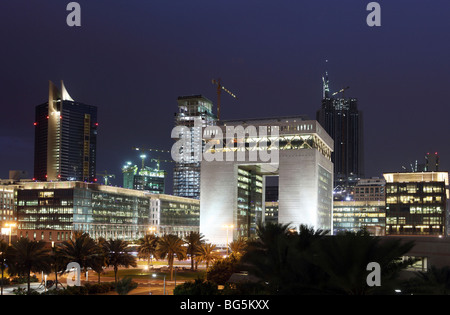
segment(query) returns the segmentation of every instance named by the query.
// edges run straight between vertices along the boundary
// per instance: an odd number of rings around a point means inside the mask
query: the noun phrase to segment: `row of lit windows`
[[[442,208],[440,206],[432,207],[422,207],[418,206],[416,207],[410,207],[410,213],[413,214],[433,214],[437,213],[438,214],[442,214],[443,212]]]
[[[30,214],[73,214],[73,208],[66,207],[64,208],[49,208],[43,207],[41,208],[22,208],[18,210],[18,213],[27,215]]]
[[[71,232],[56,232],[56,241],[66,241],[70,239]],[[28,239],[29,237],[29,232],[27,231],[23,232],[21,230],[20,234],[20,237],[24,237]],[[37,237],[38,233],[37,232],[33,232],[33,239],[35,240],[39,240]],[[45,240],[44,233],[45,232],[41,232],[40,235],[40,240],[41,240]],[[48,237],[49,235],[49,239],[47,240],[51,241],[53,240],[52,233],[53,232],[49,232]]]
[[[368,212],[383,213],[384,211],[384,206],[383,208],[373,207],[358,208],[350,207],[336,207],[332,209],[334,213],[339,212],[349,212],[353,213]]]
[[[333,213],[333,217],[384,217],[386,216],[385,213],[361,213],[355,212],[357,213],[351,212],[353,213]]]
[[[406,185],[400,186],[392,185],[387,185],[386,190],[387,194],[401,192],[399,193],[405,192],[414,194],[420,192],[420,186],[417,184],[408,184]],[[427,193],[443,193],[444,191],[444,187],[440,185],[423,185],[422,190],[422,192]]]
[[[28,216],[19,219],[20,222],[37,222],[37,221],[41,222],[45,222],[50,221],[50,222],[54,221],[65,222],[73,222],[73,217],[69,216]]]
[[[350,218],[333,218],[333,222],[338,223],[352,222],[363,223],[384,223],[384,220],[379,220],[378,218],[374,218],[370,219],[366,218],[357,220],[353,218],[349,217]]]
[[[442,196],[428,196],[424,197],[414,196],[403,195],[401,196],[388,196],[386,200],[386,203],[392,204],[401,203],[405,204],[420,203],[438,203],[442,202]]]
[[[437,224],[442,224],[443,222],[443,218],[441,217],[422,217],[422,224],[426,224],[430,225]],[[386,219],[386,223],[389,224],[398,224],[402,225],[406,224],[406,217],[389,217]]]

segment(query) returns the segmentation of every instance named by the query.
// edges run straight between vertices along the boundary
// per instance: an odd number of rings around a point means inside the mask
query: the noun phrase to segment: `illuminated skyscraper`
[[[195,152],[202,152],[204,145],[202,138],[202,127],[211,126],[215,124],[217,119],[212,111],[213,103],[209,100],[201,95],[195,95],[193,96],[184,96],[178,97],[178,105],[179,111],[176,115],[176,126],[183,126],[189,128],[190,136],[190,143],[189,148],[182,148],[188,152],[182,153],[182,160],[177,162],[174,169],[173,188],[173,192],[175,196],[200,199],[200,162],[196,157]],[[195,124],[196,119],[201,122],[201,126],[196,128]]]
[[[317,120],[334,140],[334,151],[332,155],[332,161],[334,164],[334,185],[335,197],[340,196],[344,199],[359,179],[364,177],[363,140],[363,118],[362,113],[357,106],[357,99],[353,98],[345,98],[343,94],[347,88],[343,89],[338,92],[331,94],[329,86],[328,73],[323,79],[323,91],[322,108],[317,111]],[[342,93],[342,97],[337,96]]]
[[[71,98],[61,80],[61,91],[53,83],[49,81],[49,98],[47,102],[37,106],[35,120],[35,146],[34,179],[40,181],[83,181],[92,182],[96,180],[96,162],[97,122],[97,107],[76,102]]]

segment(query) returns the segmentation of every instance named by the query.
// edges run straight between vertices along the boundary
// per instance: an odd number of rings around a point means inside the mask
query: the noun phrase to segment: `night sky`
[[[81,27],[69,27],[66,23],[68,0],[2,0],[0,4],[0,33],[1,37],[0,62],[0,178],[8,178],[8,170],[27,170],[32,178],[34,147],[34,108],[47,100],[49,79],[58,84],[61,79],[75,101],[98,106],[99,125],[97,171],[116,174],[115,185],[121,185],[121,167],[128,159],[140,164],[138,154],[132,150],[133,145],[169,150],[174,142],[169,135],[173,128],[178,96],[200,94],[216,102],[216,89],[210,80],[221,78],[223,85],[238,96],[238,101],[222,93],[221,119],[232,119],[294,115],[308,115],[312,120],[321,105],[322,75],[328,70],[332,92],[350,85],[346,95],[359,99],[359,108],[364,114],[365,163],[366,176],[381,176],[384,171],[399,171],[417,159],[421,162],[427,152],[438,152],[441,159],[441,170],[450,171],[449,113],[450,57],[450,4],[449,0],[417,1],[411,0],[377,1],[381,6],[381,27],[369,27],[366,23],[368,0],[341,0],[293,1],[281,0],[173,1],[113,0],[77,1],[81,6]],[[170,158],[169,154],[162,154],[161,158]],[[171,193],[171,177],[167,183]]]

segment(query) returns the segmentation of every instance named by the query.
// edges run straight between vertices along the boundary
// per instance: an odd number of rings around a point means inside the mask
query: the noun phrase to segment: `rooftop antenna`
[[[322,77],[323,85],[323,99],[328,98],[329,96],[329,92],[330,92],[329,88],[329,84],[328,73],[326,69],[325,73],[325,77]],[[328,63],[328,60],[325,60],[326,64]],[[325,68],[327,68],[326,66]]]

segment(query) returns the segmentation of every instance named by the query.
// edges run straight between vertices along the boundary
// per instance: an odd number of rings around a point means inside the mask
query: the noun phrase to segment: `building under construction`
[[[217,120],[216,116],[213,112],[213,102],[201,95],[194,95],[192,96],[182,96],[177,99],[179,112],[175,114],[175,125],[188,127],[190,134],[190,146],[181,148],[182,151],[187,150],[186,152],[180,152],[180,160],[176,162],[174,169],[173,188],[173,192],[175,196],[200,199],[200,162],[196,157],[194,152],[202,152],[205,143],[202,139],[202,128],[215,125]],[[201,119],[201,128],[195,126],[195,119]],[[180,132],[181,139],[184,135]]]
[[[122,170],[123,174],[123,187],[129,189],[141,190],[146,191],[157,194],[165,194],[165,181],[166,171],[159,169],[159,163],[156,168],[152,168],[144,165],[139,169],[137,165],[133,165],[131,162],[127,162],[127,164],[123,166]]]

